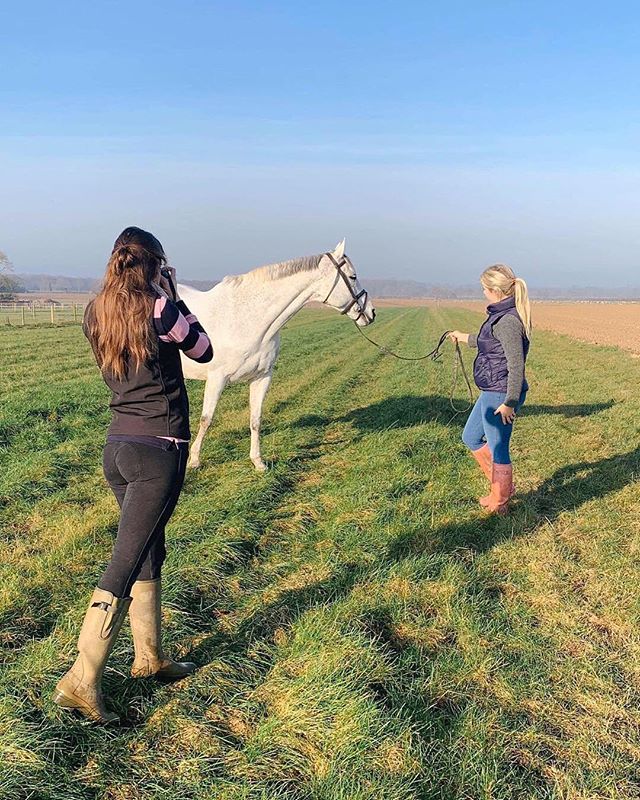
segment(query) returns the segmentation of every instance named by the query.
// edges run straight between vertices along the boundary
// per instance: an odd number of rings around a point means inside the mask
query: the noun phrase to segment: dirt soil
[[[23,301],[32,302],[36,304],[41,304],[45,303],[49,300],[54,300],[67,305],[74,304],[87,304],[95,295],[95,293],[85,292],[37,292],[33,292],[19,293],[15,296],[18,301]]]
[[[532,306],[532,316],[534,328],[565,334],[577,339],[597,344],[617,346],[640,356],[640,302],[555,302],[533,301]],[[420,299],[383,299],[375,299],[376,306],[455,306],[481,312],[486,308],[482,301],[467,301]]]

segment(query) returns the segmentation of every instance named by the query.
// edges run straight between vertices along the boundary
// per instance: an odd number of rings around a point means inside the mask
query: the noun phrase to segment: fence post
[[[35,305],[36,304],[32,301],[31,305],[32,317],[35,323],[36,316]]]
[[[74,322],[77,322],[77,305],[75,302],[73,305],[73,308]]]
[[[52,303],[50,307],[51,323],[54,324],[55,320],[54,311],[54,307]]]
[[[24,326],[25,324],[25,309],[23,304],[21,307],[21,325]]]

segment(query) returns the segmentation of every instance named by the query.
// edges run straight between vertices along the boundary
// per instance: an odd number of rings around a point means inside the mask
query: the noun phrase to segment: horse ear
[[[342,259],[344,255],[345,249],[345,239],[343,239],[335,248],[333,252],[334,257],[338,260]]]

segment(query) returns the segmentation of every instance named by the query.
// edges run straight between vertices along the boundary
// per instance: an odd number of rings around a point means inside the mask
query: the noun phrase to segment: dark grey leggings
[[[119,503],[121,511],[117,535],[110,563],[98,583],[99,587],[119,597],[127,596],[135,580],[153,580],[159,578],[165,555],[165,526],[174,511],[184,480],[189,445],[167,443],[167,450],[136,442],[109,442],[105,447],[103,459],[104,474]]]

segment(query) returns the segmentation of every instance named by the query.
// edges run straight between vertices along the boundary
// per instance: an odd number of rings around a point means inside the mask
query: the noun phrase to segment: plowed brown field
[[[597,344],[617,346],[640,356],[640,302],[533,302],[532,307],[534,328],[552,331]],[[435,305],[466,308],[483,312],[486,305],[481,301],[469,301],[414,299],[376,299],[377,306],[392,305],[410,306],[421,305]]]

